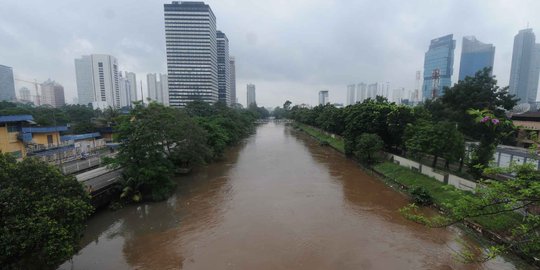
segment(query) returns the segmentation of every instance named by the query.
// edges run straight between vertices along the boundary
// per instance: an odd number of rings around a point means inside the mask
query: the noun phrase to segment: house
[[[9,115],[7,116],[0,116],[0,152],[6,153],[10,153],[18,159],[20,159],[26,156],[26,148],[23,141],[24,135],[22,132],[22,128],[34,124],[32,115]],[[26,137],[31,139],[31,135],[26,135]]]

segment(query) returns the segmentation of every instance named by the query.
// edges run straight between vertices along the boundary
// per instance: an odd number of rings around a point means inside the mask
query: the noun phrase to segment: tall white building
[[[32,100],[31,91],[27,87],[23,87],[19,89],[19,100],[24,103],[33,102]]]
[[[355,98],[356,86],[355,84],[352,84],[347,86],[347,95],[346,106],[350,105],[354,105],[356,102]]]
[[[229,57],[230,67],[230,93],[231,105],[238,103],[236,92],[236,82],[235,63],[235,58],[233,57]]]
[[[202,2],[184,2],[174,1],[170,4],[164,4],[165,32],[169,89],[169,101],[171,106],[182,107],[188,103],[197,100],[201,100],[210,103],[218,102],[218,74],[216,28],[216,19],[209,5]]]
[[[329,91],[327,90],[323,90],[319,91],[319,105],[327,105],[325,104],[329,103]]]
[[[169,106],[169,97],[168,82],[167,75],[162,74],[156,75],[158,74],[147,74],[147,78],[148,96],[151,100],[156,101],[165,105]],[[159,77],[159,82],[158,80]]]
[[[120,101],[120,90],[118,64],[117,59],[113,56],[101,54],[94,54],[83,56],[79,59],[75,59],[75,63],[77,84],[77,88],[79,103],[85,105],[91,103],[94,108],[106,109],[108,107],[118,108],[121,106]]]
[[[257,105],[256,104],[256,94],[255,85],[253,84],[248,84],[247,87],[247,107],[248,107],[253,104]]]
[[[359,83],[357,86],[356,102],[363,102],[366,98],[367,100],[367,85],[364,83]]]
[[[130,105],[135,101],[139,100],[143,98],[138,99],[137,96],[138,91],[136,79],[136,74],[132,72],[127,72],[126,70],[125,75],[125,77],[129,84],[130,88],[130,98],[131,100]]]

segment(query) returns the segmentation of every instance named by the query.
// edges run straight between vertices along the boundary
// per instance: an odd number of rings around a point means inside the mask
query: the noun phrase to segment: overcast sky
[[[390,82],[390,88],[415,89],[415,72],[422,69],[424,54],[433,38],[453,33],[456,45],[453,82],[457,79],[462,36],[475,35],[481,42],[492,43],[496,46],[494,70],[500,85],[508,85],[514,35],[528,24],[540,36],[540,1],[497,0],[481,1],[410,1],[396,0],[374,1],[288,0],[257,1],[239,0],[208,1],[217,19],[217,28],[227,34],[230,44],[230,54],[236,57],[237,89],[239,103],[246,104],[246,83],[255,83],[258,105],[275,107],[288,99],[296,103],[316,104],[319,89],[329,89],[331,102],[345,102],[346,85],[351,83]],[[166,73],[163,4],[171,1],[153,0],[49,0],[2,0],[0,11],[0,64],[12,66],[16,78],[43,81],[50,78],[64,84],[67,102],[71,102],[76,95],[74,59],[84,54],[98,53],[111,54],[117,58],[121,69],[137,73],[137,79],[142,81],[146,92],[146,73]],[[23,86],[32,87],[16,82],[16,90]]]

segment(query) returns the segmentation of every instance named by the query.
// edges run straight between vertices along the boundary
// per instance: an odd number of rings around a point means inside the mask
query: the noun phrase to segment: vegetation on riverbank
[[[484,187],[477,188],[475,196],[470,192],[463,191],[440,182],[435,179],[390,162],[382,162],[371,167],[386,179],[404,188],[411,197],[415,199],[414,191],[418,188],[422,188],[436,205],[440,209],[447,214],[433,218],[427,218],[417,212],[417,206],[411,205],[402,209],[404,216],[418,222],[434,227],[446,226],[459,222],[468,221],[478,225],[483,229],[502,236],[507,243],[491,247],[485,258],[486,260],[511,249],[530,258],[538,256],[538,236],[534,232],[540,222],[539,215],[529,215],[525,217],[513,211],[538,201],[537,194],[540,184],[532,179],[538,179],[539,172],[526,165],[518,168],[517,180],[509,180],[502,185],[495,181],[483,182]],[[311,130],[308,134],[319,140],[323,140],[331,136],[322,132],[312,132],[318,129],[301,124],[296,124],[302,131]],[[514,187],[528,187],[520,190]],[[516,171],[515,167],[506,172]],[[509,198],[506,200],[499,200],[503,197]],[[337,137],[337,141],[343,139]],[[332,147],[339,151],[336,147]]]
[[[10,154],[0,153],[0,269],[55,269],[63,262],[73,256],[76,252],[85,227],[86,220],[93,211],[88,194],[74,176],[65,176],[54,166],[33,158],[26,158],[18,163]]]
[[[342,153],[345,153],[343,139],[337,136],[333,136],[326,133],[316,128],[303,124],[299,123],[295,123],[295,127],[303,131],[316,138],[321,142],[326,142],[332,147],[338,151]]]
[[[249,135],[254,129],[254,121],[259,117],[265,117],[256,106],[247,110],[239,109],[233,109],[221,103],[210,105],[204,102],[192,102],[182,109],[167,107],[152,101],[147,107],[139,103],[126,115],[120,115],[116,120],[115,130],[118,139],[121,143],[116,157],[107,160],[110,166],[123,168],[122,192],[121,197],[129,201],[151,200],[156,201],[163,200],[169,197],[175,189],[176,183],[172,178],[176,171],[187,169],[210,162],[221,157],[227,146],[232,145]]]

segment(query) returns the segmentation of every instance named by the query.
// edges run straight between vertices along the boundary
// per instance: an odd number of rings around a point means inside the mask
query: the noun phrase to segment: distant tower
[[[320,91],[319,92],[319,105],[326,105],[329,101],[329,91],[327,90],[322,90]]]
[[[253,104],[256,105],[256,96],[255,85],[253,84],[248,84],[247,87],[247,106],[249,109],[249,106]]]
[[[436,96],[441,96],[443,93],[444,87],[451,87],[451,79],[453,72],[455,41],[452,34],[448,35],[431,40],[429,50],[425,53],[424,66],[424,73],[423,77],[424,79],[422,93],[423,99],[427,99]],[[439,92],[433,93],[433,87],[435,84],[433,81],[433,73],[435,69],[439,70],[438,74],[437,91]]]
[[[13,71],[11,67],[0,65],[0,101],[4,100],[8,101],[12,101],[16,99],[16,97],[14,83]]]
[[[65,105],[65,101],[64,90],[63,86],[56,82],[49,79],[50,80],[48,80],[41,84],[42,94],[42,104],[45,105],[49,105],[56,108],[61,107]]]
[[[414,90],[412,98],[413,102],[418,102],[420,99],[419,92],[420,86],[421,72],[419,69],[416,73],[415,90]]]
[[[509,92],[521,100],[517,103],[528,103],[535,106],[538,88],[540,61],[540,44],[536,44],[535,39],[535,35],[532,30],[533,29],[527,28],[519,31],[514,40],[510,79],[509,84]]]
[[[361,83],[357,84],[356,102],[363,102],[366,98],[367,100],[367,85],[364,83]]]
[[[494,61],[495,47],[491,44],[486,44],[479,41],[473,36],[467,36],[463,37],[460,65],[459,76],[459,80],[464,80],[467,76],[474,77],[476,73],[486,67],[490,67],[493,68]]]
[[[347,86],[347,96],[346,105],[354,105],[355,103],[355,97],[356,85],[354,84],[352,84]]]
[[[229,57],[230,65],[230,95],[231,105],[233,105],[236,103],[238,103],[236,92],[236,85],[235,58],[231,56]]]

